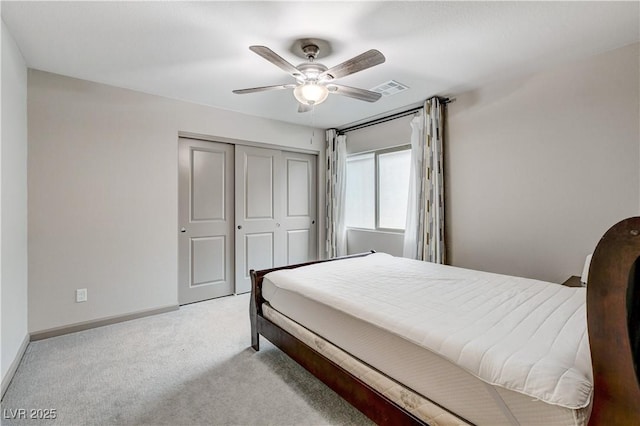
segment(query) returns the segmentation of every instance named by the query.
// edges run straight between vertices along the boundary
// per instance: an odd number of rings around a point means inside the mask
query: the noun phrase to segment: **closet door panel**
[[[237,145],[235,158],[236,190],[235,232],[236,244],[236,294],[251,291],[249,271],[253,269],[258,270],[282,265],[286,263],[284,256],[284,232],[279,219],[282,215],[283,182],[282,163],[282,153],[278,150],[260,148]]]
[[[228,144],[180,138],[178,149],[179,170],[178,253],[178,297],[180,305],[232,294],[234,289],[233,261],[232,254],[234,250],[233,225],[234,197],[234,147]]]
[[[316,192],[317,185],[316,172],[316,156],[307,154],[288,152],[284,151],[282,155],[285,177],[285,191],[283,201],[283,215],[280,222],[286,233],[285,246],[285,257],[288,264],[305,262],[317,259]]]

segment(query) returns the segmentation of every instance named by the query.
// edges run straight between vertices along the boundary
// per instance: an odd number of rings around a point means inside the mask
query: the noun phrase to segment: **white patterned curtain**
[[[347,254],[346,230],[345,219],[346,179],[346,135],[338,135],[335,129],[326,130],[326,157],[327,161],[326,182],[326,251],[328,257],[342,256]]]
[[[418,253],[422,253],[422,242],[419,235],[421,212],[422,212],[420,200],[421,199],[423,178],[422,169],[424,139],[424,115],[421,110],[418,115],[412,119],[410,124],[412,129],[411,138],[411,158],[409,182],[409,196],[407,204],[407,212],[404,236],[403,253],[403,257],[414,259],[418,259]]]
[[[443,161],[444,106],[439,98],[434,97],[425,102],[421,115],[412,120],[412,158],[410,174],[410,188],[403,254],[406,257],[437,263],[445,263],[444,220],[444,184]]]

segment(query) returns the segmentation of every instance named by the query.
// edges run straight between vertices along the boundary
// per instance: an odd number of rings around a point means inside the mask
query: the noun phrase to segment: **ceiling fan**
[[[306,112],[312,110],[314,106],[324,102],[329,94],[333,93],[369,102],[375,102],[381,97],[380,93],[358,88],[335,84],[334,80],[358,72],[385,62],[385,56],[377,50],[371,49],[336,66],[329,68],[315,60],[320,50],[318,43],[306,39],[299,42],[307,62],[294,66],[266,46],[250,46],[249,49],[280,68],[296,79],[296,83],[233,90],[233,93],[242,94],[285,89],[293,89],[293,94],[299,103],[298,112]]]

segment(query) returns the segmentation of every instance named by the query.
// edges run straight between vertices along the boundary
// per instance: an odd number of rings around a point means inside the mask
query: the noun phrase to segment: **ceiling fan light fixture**
[[[325,101],[329,94],[329,90],[324,85],[320,85],[314,82],[310,82],[303,84],[299,85],[295,88],[293,92],[296,99],[301,103],[305,105],[316,105],[321,103]]]
[[[375,49],[371,49],[331,68],[315,61],[319,50],[318,44],[312,39],[303,39],[296,43],[302,51],[307,61],[297,66],[293,65],[266,46],[252,45],[249,49],[284,71],[297,81],[293,84],[284,84],[233,90],[234,94],[242,94],[285,89],[293,89],[294,96],[298,103],[298,112],[312,111],[314,106],[325,101],[330,93],[335,93],[344,96],[368,102],[376,102],[383,94],[362,89],[334,84],[334,80],[362,71],[385,62],[385,56]]]

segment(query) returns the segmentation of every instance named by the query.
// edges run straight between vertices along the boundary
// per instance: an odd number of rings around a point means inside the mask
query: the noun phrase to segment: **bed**
[[[378,424],[426,424],[557,425],[640,424],[640,395],[637,366],[640,347],[640,294],[638,288],[640,269],[640,217],[620,221],[603,236],[592,257],[588,288],[572,288],[534,280],[487,273],[393,257],[382,253],[370,253],[251,272],[252,290],[250,313],[253,349],[259,350],[259,335],[265,337]]]

